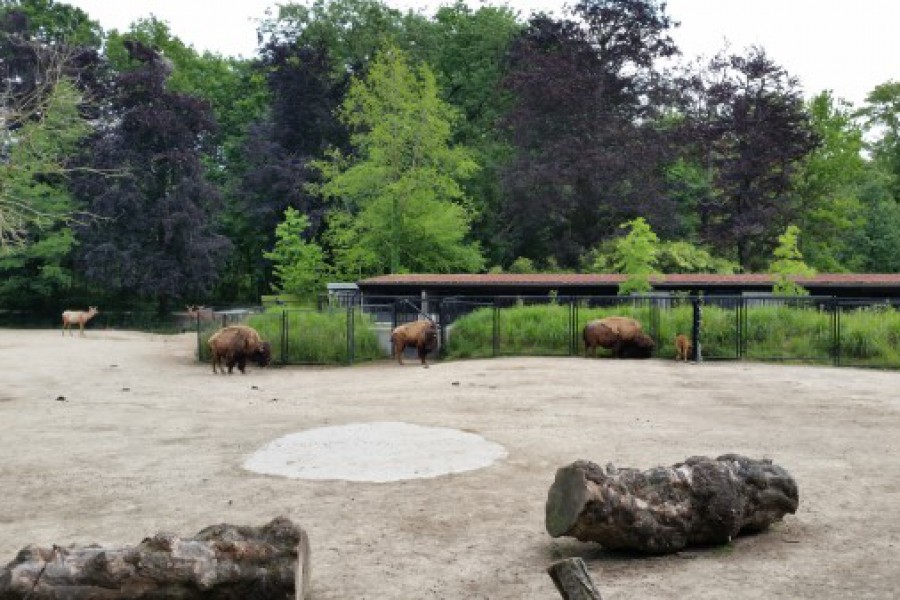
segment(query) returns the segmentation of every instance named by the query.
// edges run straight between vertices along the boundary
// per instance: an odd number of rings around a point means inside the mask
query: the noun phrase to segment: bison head
[[[435,349],[437,346],[438,333],[436,325],[433,323],[422,332],[421,339],[422,346],[430,351]]]
[[[271,344],[268,342],[262,342],[250,355],[251,360],[255,361],[259,367],[267,367],[271,362],[271,358],[272,354],[271,349]]]

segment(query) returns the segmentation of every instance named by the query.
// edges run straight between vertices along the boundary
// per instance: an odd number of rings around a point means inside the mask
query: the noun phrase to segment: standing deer
[[[99,311],[96,306],[91,306],[87,312],[83,311],[72,311],[68,310],[63,312],[62,315],[63,328],[62,333],[64,335],[66,330],[69,330],[70,336],[72,335],[70,327],[75,324],[78,324],[80,328],[80,335],[84,337],[84,327],[86,323],[96,315]]]

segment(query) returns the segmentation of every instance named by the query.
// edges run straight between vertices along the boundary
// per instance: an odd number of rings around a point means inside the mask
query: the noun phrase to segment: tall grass
[[[842,364],[853,364],[863,366],[883,366],[900,367],[900,310],[889,307],[864,307],[842,313],[840,322],[841,332],[839,353]]]
[[[866,308],[841,312],[839,347],[833,333],[832,314],[812,306],[748,306],[743,326],[743,358],[753,360],[778,360],[831,363],[839,350],[841,363],[900,368],[900,310],[889,307]],[[570,351],[571,306],[548,304],[501,308],[487,307],[478,309],[456,321],[448,337],[447,356],[451,358],[474,358],[498,355],[567,355]],[[577,353],[584,351],[581,333],[586,323],[594,319],[615,315],[630,316],[640,321],[657,342],[656,356],[674,357],[674,337],[679,333],[691,335],[694,311],[687,303],[660,310],[654,324],[649,303],[624,303],[620,305],[600,308],[579,308],[574,331]],[[739,326],[737,310],[709,305],[703,307],[701,336],[703,355],[708,358],[739,358]],[[495,309],[497,313],[498,337],[494,341]]]
[[[273,362],[284,364],[348,364],[350,360],[347,341],[348,323],[348,311],[344,309],[330,311],[294,310],[277,308],[251,316],[246,324],[257,330],[262,338],[272,344]],[[353,315],[353,362],[376,360],[384,356],[378,346],[373,317],[356,310]],[[216,329],[201,332],[200,360],[209,360],[209,351],[205,341]]]

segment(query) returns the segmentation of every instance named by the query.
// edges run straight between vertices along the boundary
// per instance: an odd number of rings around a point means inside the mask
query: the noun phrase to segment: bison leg
[[[400,340],[396,340],[394,343],[394,352],[400,365],[403,365],[403,355],[406,345],[404,341]]]
[[[417,347],[418,355],[421,361],[422,365],[428,366],[426,360],[429,349],[425,346],[420,343]]]

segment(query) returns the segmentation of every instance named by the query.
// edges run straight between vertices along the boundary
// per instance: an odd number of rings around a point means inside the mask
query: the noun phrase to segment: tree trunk
[[[553,563],[547,570],[557,589],[564,600],[602,600],[600,593],[594,585],[582,559],[575,557]]]
[[[194,600],[267,600],[304,599],[309,589],[310,568],[309,543],[306,533],[286,518],[279,517],[263,527],[242,527],[223,524],[205,528],[192,539],[182,539],[170,533],[159,533],[135,546],[71,546],[66,548],[29,546],[20,551],[14,560],[0,571],[0,600]]]
[[[704,457],[694,457],[671,467],[659,467],[643,472],[633,469],[617,469],[609,464],[605,470],[588,461],[578,461],[557,471],[556,478],[549,491],[546,509],[546,528],[552,537],[570,536],[582,541],[595,541],[610,549],[631,550],[648,553],[676,552],[688,545],[725,544],[741,532],[761,531],[798,507],[798,491],[796,483],[786,471],[767,460],[755,460],[729,453],[714,460]]]

